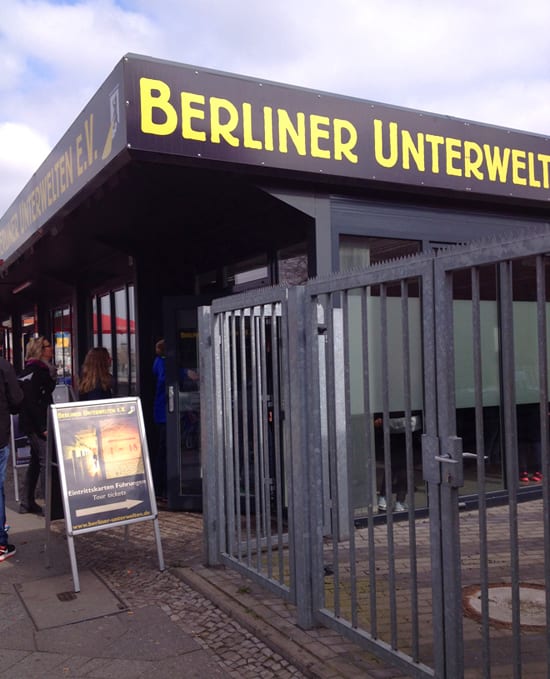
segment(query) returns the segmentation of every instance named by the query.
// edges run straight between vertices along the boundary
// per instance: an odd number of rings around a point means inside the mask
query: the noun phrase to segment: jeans
[[[5,499],[4,484],[6,473],[7,465],[10,453],[10,447],[8,445],[0,448],[0,546],[4,546],[7,545],[8,535],[4,528],[6,522]]]

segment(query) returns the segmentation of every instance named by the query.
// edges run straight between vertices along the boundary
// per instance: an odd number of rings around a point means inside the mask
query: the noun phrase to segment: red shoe
[[[536,471],[531,477],[531,480],[536,483],[540,483],[542,481],[543,477],[542,473],[540,471]]]
[[[6,560],[16,554],[16,550],[14,546],[15,545],[8,544],[6,545],[0,546],[0,562]]]
[[[529,483],[530,480],[529,475],[526,471],[520,473],[520,482],[525,483]]]

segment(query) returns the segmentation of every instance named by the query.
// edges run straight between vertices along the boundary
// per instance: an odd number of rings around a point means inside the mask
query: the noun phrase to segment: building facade
[[[154,387],[152,369],[155,341],[164,336],[167,343],[169,464],[168,504],[173,509],[200,509],[200,474],[184,471],[186,451],[199,451],[197,383],[181,377],[197,367],[197,308],[217,297],[260,286],[300,284],[312,276],[354,268],[525,227],[548,225],[550,213],[550,141],[546,137],[310,90],[130,54],[124,56],[0,221],[0,318],[3,351],[20,369],[27,337],[37,332],[53,339],[59,380],[73,385],[87,349],[101,344],[112,354],[115,394],[141,396],[152,446],[156,445],[152,419]],[[497,281],[488,279],[484,288],[487,329],[496,311]],[[458,418],[467,434],[471,408],[467,380],[461,387]],[[528,271],[517,277],[517,301],[529,303],[532,279]],[[498,408],[498,359],[495,355],[487,380],[497,391],[486,409]],[[517,405],[528,409],[531,402],[531,379],[526,369]],[[506,484],[495,452],[495,488]],[[497,411],[490,427],[501,427]],[[201,464],[196,454],[190,465]]]

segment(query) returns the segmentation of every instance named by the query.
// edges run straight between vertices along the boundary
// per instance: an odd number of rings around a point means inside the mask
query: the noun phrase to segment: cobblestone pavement
[[[194,637],[202,647],[214,653],[231,676],[244,678],[295,677],[309,677],[313,679],[371,678],[382,679],[402,679],[407,676],[397,669],[388,667],[380,660],[326,627],[304,631],[297,627],[293,607],[238,573],[226,568],[205,568],[203,564],[202,515],[160,511],[159,523],[167,571],[160,573],[156,564],[156,546],[150,521],[131,526],[129,543],[126,554],[120,552],[114,565],[111,561],[113,552],[120,543],[122,528],[80,536],[83,567],[94,569],[131,608],[145,607],[154,600],[170,618]],[[136,569],[140,555],[148,561],[147,568]],[[57,522],[56,530],[64,531],[64,522]]]
[[[202,544],[202,518],[194,515],[161,512],[159,522],[166,569],[163,573],[158,568],[156,545],[151,521],[132,525],[124,549],[119,548],[124,541],[123,529],[115,528],[79,536],[75,541],[79,569],[91,569],[133,610],[145,607],[155,603],[183,630],[197,641],[202,648],[214,654],[229,676],[245,678],[299,678],[305,675],[221,610],[213,603],[170,572],[173,566],[195,565],[201,562]],[[52,522],[52,530],[60,534],[64,533],[64,522]]]

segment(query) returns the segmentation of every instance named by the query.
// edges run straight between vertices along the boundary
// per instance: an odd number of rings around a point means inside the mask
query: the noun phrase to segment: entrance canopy
[[[546,203],[550,198],[550,140],[545,137],[309,90],[128,54],[122,59],[0,221],[0,272],[4,273],[45,231],[45,225],[53,236],[62,228],[64,218],[100,188],[109,193],[123,178],[130,160],[161,161],[202,170],[253,172],[265,180],[284,176],[336,186],[391,187],[437,192],[443,191],[501,201]],[[147,189],[154,202],[162,179],[154,173]]]

